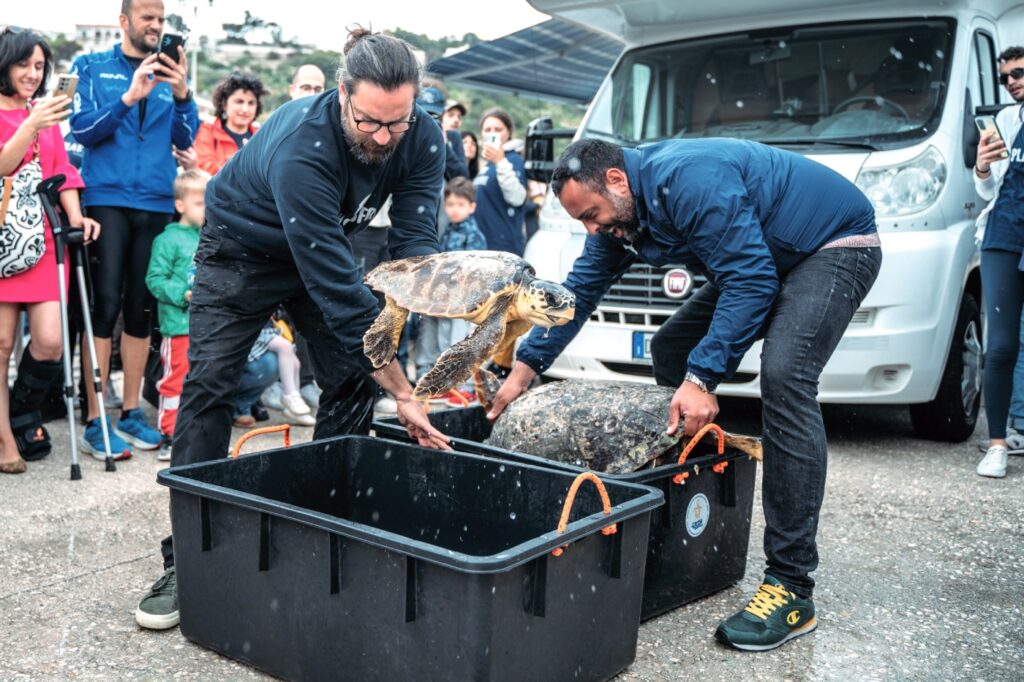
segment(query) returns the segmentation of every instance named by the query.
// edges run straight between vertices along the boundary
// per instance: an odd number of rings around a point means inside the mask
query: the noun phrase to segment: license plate
[[[634,331],[632,335],[632,358],[635,360],[651,360],[650,343],[654,333],[648,332]]]

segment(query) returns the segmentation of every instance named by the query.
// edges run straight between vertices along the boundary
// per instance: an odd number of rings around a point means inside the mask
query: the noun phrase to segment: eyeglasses
[[[407,132],[417,120],[416,116],[406,119],[389,122],[387,123],[367,118],[357,118],[355,114],[357,110],[351,103],[351,96],[346,97],[346,105],[352,109],[353,113],[352,117],[356,124],[356,127],[359,131],[367,133],[374,133],[378,131],[382,128],[387,128],[390,134]]]
[[[1000,73],[999,78],[1000,85],[1006,86],[1008,83],[1010,78],[1017,80],[1024,78],[1024,67],[1017,67],[1006,73]]]

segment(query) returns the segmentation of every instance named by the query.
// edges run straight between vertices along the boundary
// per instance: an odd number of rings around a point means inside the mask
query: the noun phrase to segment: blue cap
[[[428,86],[421,89],[416,101],[418,105],[424,109],[430,116],[440,117],[443,113],[445,109],[445,98],[440,89],[432,86]]]

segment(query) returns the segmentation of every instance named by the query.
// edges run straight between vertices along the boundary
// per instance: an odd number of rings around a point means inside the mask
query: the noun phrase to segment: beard
[[[396,134],[392,133],[388,142],[384,145],[377,144],[369,134],[363,133],[352,125],[347,111],[343,108],[341,121],[347,145],[351,154],[362,163],[369,165],[381,165],[387,161],[398,146],[404,133]]]
[[[160,41],[158,37],[155,45],[150,45],[146,43],[146,36],[145,32],[139,32],[129,18],[127,36],[129,41],[136,50],[142,53],[152,53],[158,50]]]
[[[623,233],[623,237],[632,243],[639,239],[642,233],[642,228],[640,224],[632,196],[620,197],[608,194],[614,210],[613,222],[609,225],[603,226],[602,231],[609,233],[616,228],[620,229]]]

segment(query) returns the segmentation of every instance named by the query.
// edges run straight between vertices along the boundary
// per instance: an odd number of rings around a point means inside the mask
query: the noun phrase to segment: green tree
[[[49,45],[53,53],[55,64],[59,65],[64,64],[70,64],[75,55],[82,50],[81,44],[74,40],[69,38],[64,34],[59,34],[56,38],[51,41]]]

